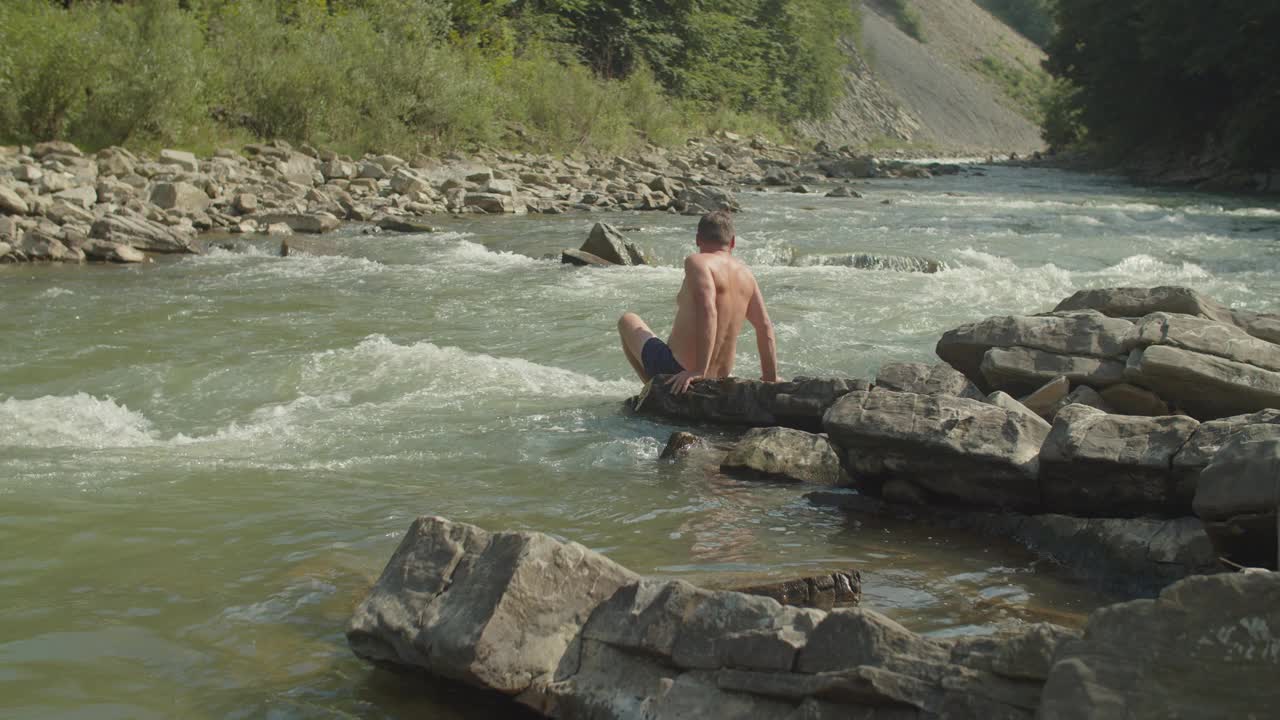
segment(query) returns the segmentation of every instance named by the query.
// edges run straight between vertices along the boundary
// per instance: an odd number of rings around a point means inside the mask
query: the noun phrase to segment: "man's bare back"
[[[698,378],[719,378],[731,374],[734,366],[737,340],[745,319],[755,327],[763,380],[771,382],[778,380],[775,338],[760,289],[751,271],[730,254],[736,243],[730,215],[723,211],[706,215],[699,225],[698,252],[684,259],[685,278],[677,297],[677,311],[669,341],[664,344],[636,314],[627,312],[618,322],[624,350],[637,375],[646,382],[655,374],[672,374],[673,391],[682,394]]]

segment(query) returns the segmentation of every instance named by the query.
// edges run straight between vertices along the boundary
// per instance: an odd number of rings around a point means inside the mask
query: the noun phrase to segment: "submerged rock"
[[[688,432],[679,431],[671,434],[659,457],[661,459],[675,459],[686,457],[696,451],[710,447],[710,443],[704,438]]]
[[[882,270],[902,272],[917,272],[929,274],[936,273],[947,269],[947,265],[942,261],[926,257],[883,255],[860,253],[850,254],[826,254],[801,256],[794,259],[792,265],[799,267],[836,266],[870,270]]]
[[[649,264],[643,253],[636,244],[627,240],[618,230],[608,223],[595,223],[587,239],[576,253],[601,259],[607,264],[628,266]],[[569,255],[570,251],[566,250],[564,254]]]
[[[757,584],[743,584],[730,588],[735,592],[771,598],[781,604],[830,610],[837,606],[852,605],[860,603],[862,582],[860,573],[854,568],[826,574]]]
[[[842,470],[839,455],[826,437],[788,428],[775,427],[750,429],[730,451],[720,466],[721,471],[730,474],[826,485],[845,484],[848,479]]]
[[[770,383],[733,377],[696,381],[687,393],[674,395],[666,383],[670,376],[657,376],[650,381],[640,395],[629,400],[628,404],[636,413],[667,417],[681,420],[745,426],[777,426],[809,431],[821,431],[823,414],[841,397],[854,390],[866,390],[870,385],[864,380],[798,378],[786,382]]]

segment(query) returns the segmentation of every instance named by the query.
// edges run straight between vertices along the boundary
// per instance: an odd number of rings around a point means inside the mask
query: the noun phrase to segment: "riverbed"
[[[669,463],[657,455],[674,426],[626,414],[621,401],[641,388],[619,350],[614,322],[631,309],[665,335],[697,219],[659,213],[583,214],[558,216],[439,218],[437,234],[362,234],[358,225],[327,236],[294,238],[286,259],[269,239],[238,239],[232,249],[132,266],[0,265],[0,714],[7,718],[473,717],[484,714],[472,699],[374,672],[351,656],[341,635],[344,623],[415,515],[436,514],[494,529],[532,529],[580,542],[639,572],[692,579],[801,575],[849,567],[862,570],[865,601],[915,630],[940,635],[984,633],[1031,618],[1070,623],[1114,598],[1010,543],[897,521],[854,520],[808,503],[794,486],[727,479],[704,461]],[[870,377],[886,361],[933,361],[933,345],[945,329],[990,315],[1045,311],[1078,288],[1186,284],[1236,308],[1280,312],[1280,209],[1274,201],[1133,188],[1120,180],[1053,171],[995,167],[926,181],[872,181],[854,186],[865,198],[742,192],[738,254],[754,268],[776,326],[782,376]],[[557,251],[580,244],[596,220],[613,223],[654,256],[654,267],[599,269],[562,266]],[[928,257],[946,266],[936,274],[799,265],[805,256],[849,253]],[[737,374],[759,376],[753,340],[740,341]]]

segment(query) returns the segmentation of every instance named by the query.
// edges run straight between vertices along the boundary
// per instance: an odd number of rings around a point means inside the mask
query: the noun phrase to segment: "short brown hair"
[[[706,244],[723,246],[728,247],[735,236],[735,230],[732,216],[730,212],[723,209],[704,214],[699,222],[697,232],[697,239]]]

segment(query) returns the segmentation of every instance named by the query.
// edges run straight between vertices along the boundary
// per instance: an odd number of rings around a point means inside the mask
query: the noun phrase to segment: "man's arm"
[[[717,314],[715,281],[710,269],[705,263],[699,262],[696,255],[691,255],[685,259],[685,284],[691,292],[692,309],[694,313],[695,341],[695,367],[684,371],[673,377],[670,382],[675,394],[683,394],[694,380],[705,376],[710,369],[718,319]]]
[[[762,378],[765,382],[776,382],[778,379],[776,349],[776,341],[773,326],[765,307],[763,296],[758,284],[755,284],[752,297],[747,308],[747,320],[754,326],[761,364]]]

